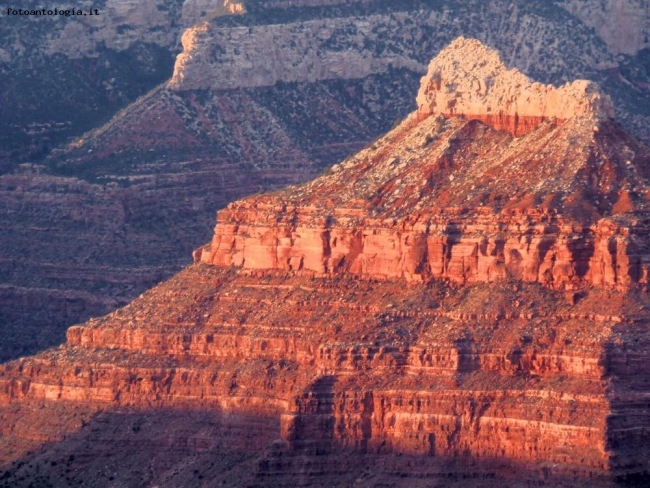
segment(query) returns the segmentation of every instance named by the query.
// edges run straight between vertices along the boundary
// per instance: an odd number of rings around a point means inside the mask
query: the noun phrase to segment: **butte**
[[[68,329],[67,344],[2,365],[0,372],[0,486],[41,478],[55,485],[69,478],[96,486],[155,484],[162,486],[595,486],[650,482],[650,354],[648,272],[650,264],[649,201],[650,150],[616,125],[612,103],[593,82],[576,81],[559,88],[539,84],[504,66],[497,53],[474,40],[459,38],[432,60],[417,98],[418,110],[377,142],[311,182],[234,202],[219,212],[212,242],[194,252],[195,264],[114,313]]]

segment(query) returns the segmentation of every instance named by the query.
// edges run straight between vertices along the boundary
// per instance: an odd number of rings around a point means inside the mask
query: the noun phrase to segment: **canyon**
[[[644,33],[643,13],[632,0],[616,4],[525,2],[499,2],[274,1],[151,1],[111,0],[92,3],[104,13],[97,18],[5,18],[6,35],[0,41],[0,218],[0,324],[5,340],[0,345],[0,359],[6,360],[30,354],[64,341],[66,327],[113,310],[189,264],[191,251],[204,241],[218,209],[243,196],[309,180],[369,144],[416,108],[413,96],[432,56],[461,34],[477,38],[499,51],[508,65],[546,84],[561,85],[573,78],[595,79],[617,107],[617,122],[647,142],[649,109],[647,46],[622,39],[629,33]],[[607,15],[626,24],[601,37],[600,18]]]
[[[380,139],[338,163],[314,180],[232,202],[219,211],[212,241],[194,251],[194,263],[117,311],[68,328],[66,344],[0,366],[0,484],[199,486],[616,486],[648,483],[648,306],[650,149],[617,125],[612,100],[593,82],[575,81],[558,88],[537,83],[504,65],[497,52],[476,40],[460,37],[439,53],[421,81],[416,110]]]

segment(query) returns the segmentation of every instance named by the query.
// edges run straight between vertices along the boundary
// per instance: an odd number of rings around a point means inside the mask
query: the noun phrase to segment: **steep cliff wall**
[[[373,73],[384,72],[386,65],[405,66],[422,72],[428,59],[445,43],[462,34],[482,39],[503,51],[509,64],[543,81],[560,82],[578,77],[607,79],[612,83],[607,88],[623,108],[621,116],[637,134],[647,138],[645,117],[639,107],[639,99],[647,100],[647,89],[635,90],[645,77],[631,73],[645,64],[642,58],[615,58],[616,53],[638,54],[647,36],[648,11],[636,3],[567,2],[565,8],[576,16],[553,4],[535,2],[519,4],[512,8],[511,2],[458,2],[451,0],[432,5],[415,2],[340,2],[336,1],[266,2],[249,1],[250,13],[239,0],[149,0],[141,3],[130,0],[105,0],[98,2],[77,2],[77,8],[97,8],[99,16],[5,16],[6,35],[0,43],[0,70],[3,104],[0,146],[1,172],[15,167],[16,162],[38,160],[63,141],[105,121],[114,112],[168,77],[182,32],[196,24],[223,16],[247,19],[216,21],[217,29],[208,37],[215,49],[206,45],[196,51],[197,74],[221,58],[224,66],[207,70],[214,73],[231,72],[237,81],[227,80],[226,86],[258,86],[262,77],[269,83],[284,79],[341,79],[367,72],[369,62]],[[177,69],[188,85],[206,87],[205,83]],[[43,8],[36,1],[22,2],[22,9]],[[360,62],[361,71],[351,70],[346,61]],[[204,50],[221,56],[197,55]],[[601,36],[595,35],[591,27],[599,29]],[[236,61],[237,69],[231,66],[229,59]],[[463,17],[462,26],[453,20]],[[316,45],[324,52],[313,52]],[[267,62],[273,58],[275,68]]]
[[[516,279],[562,288],[588,284],[620,287],[646,286],[648,271],[645,237],[647,225],[642,216],[648,207],[645,179],[650,155],[647,148],[627,137],[609,120],[614,115],[611,101],[591,82],[575,82],[559,89],[532,83],[518,72],[507,70],[496,54],[474,40],[458,39],[432,62],[418,94],[419,111],[374,145],[331,169],[331,173],[314,181],[271,196],[237,202],[220,212],[212,244],[197,252],[196,260],[223,266],[235,265],[250,269],[277,269],[328,274],[348,273],[370,277],[403,277],[410,280],[447,279],[461,283]],[[500,131],[506,130],[519,137],[512,138]]]
[[[185,32],[184,52],[179,56],[170,85],[173,89],[183,90],[213,87],[218,88],[269,86],[279,81],[314,81],[332,79],[363,78],[370,74],[387,71],[388,66],[405,67],[417,72],[424,72],[431,55],[462,33],[482,39],[490,39],[490,44],[501,50],[509,63],[543,80],[558,81],[561,75],[574,77],[580,72],[585,74],[596,66],[611,63],[612,56],[593,38],[587,49],[578,47],[576,37],[588,38],[590,34],[577,25],[571,25],[568,15],[565,23],[556,22],[531,8],[517,12],[513,19],[503,21],[505,25],[488,25],[484,20],[502,14],[507,4],[498,2],[490,6],[471,5],[477,9],[451,2],[448,9],[429,8],[416,15],[408,5],[388,9],[384,4],[351,10],[347,15],[334,9],[294,10],[281,14],[273,10],[198,26]],[[512,37],[531,38],[533,31],[537,39],[525,48],[512,45]],[[570,46],[562,57],[550,53],[557,50],[558,34]],[[564,30],[578,29],[579,35],[572,38],[565,37]],[[452,20],[459,15],[466,16],[463,27],[456,25]],[[271,17],[275,13],[284,22],[278,23],[265,19],[264,15]],[[448,25],[448,29],[432,34],[439,24]]]
[[[273,87],[246,92],[196,93],[164,92],[163,96],[147,97],[61,155],[53,155],[49,166],[23,166],[20,173],[0,176],[0,197],[7,211],[0,216],[4,230],[0,235],[0,278],[6,286],[3,313],[6,340],[0,346],[0,356],[7,359],[33,353],[64,340],[66,326],[101,315],[135,297],[159,281],[172,275],[191,261],[191,251],[203,243],[213,227],[215,210],[246,195],[305,181],[321,172],[323,167],[347,156],[372,140],[381,120],[379,114],[368,114],[357,99],[383,104],[388,91],[374,89],[383,81],[370,79],[367,87],[363,81],[341,84]],[[383,105],[389,121],[399,117],[396,106]],[[75,297],[73,307],[66,303],[66,296]],[[40,334],[43,326],[57,333]],[[19,343],[9,339],[21,331]],[[262,133],[252,120],[267,128]]]
[[[94,485],[137,480],[181,486],[191,474],[215,473],[215,479],[253,486],[431,484],[496,487],[515,479],[521,486],[612,486],[616,481],[646,482],[649,468],[647,395],[648,295],[647,186],[650,151],[608,119],[610,106],[594,87],[563,92],[576,110],[560,122],[532,112],[527,133],[515,138],[498,119],[467,120],[465,113],[426,116],[416,112],[378,142],[309,183],[235,202],[219,214],[213,242],[195,253],[198,262],[114,313],[68,329],[66,345],[4,364],[0,370],[0,462],[4,463],[3,481],[52,479],[64,451]],[[140,427],[145,426],[141,445],[181,464],[172,475],[155,462],[110,476],[89,457],[76,458],[93,438],[98,452],[134,452]],[[441,69],[440,88],[473,63],[470,53],[484,47],[463,38],[442,53],[421,85],[428,88]],[[495,63],[495,98],[504,79],[519,80],[503,103],[519,100],[529,81]],[[181,412],[190,412],[186,420],[167,429],[128,421],[151,412],[174,423]],[[200,446],[222,452],[235,471],[228,477],[218,460],[209,466]],[[186,438],[186,454],[167,455],[165,434]],[[194,433],[208,411],[216,418],[199,440]],[[255,442],[246,437],[252,428],[261,432]]]
[[[517,479],[525,484],[545,474],[551,487],[554,477],[568,477],[569,487],[588,479],[596,486],[606,483],[611,469],[619,473],[637,472],[647,462],[621,443],[611,447],[607,375],[622,375],[610,362],[627,363],[624,349],[606,350],[621,324],[628,324],[631,311],[648,300],[618,292],[587,292],[574,304],[561,292],[548,292],[535,285],[474,286],[466,289],[385,282],[375,283],[346,279],[326,280],[265,273],[265,277],[196,265],[112,315],[69,330],[67,346],[5,365],[0,380],[4,425],[14,427],[0,438],[5,461],[21,455],[16,445],[34,451],[44,440],[52,443],[80,429],[81,437],[115,427],[90,422],[92,412],[126,408],[145,412],[155,408],[164,419],[167,411],[197,410],[223,412],[234,426],[233,445],[242,443],[241,429],[264,418],[281,420],[274,437],[283,439],[252,472],[261,486],[288,483],[296,476],[318,476],[319,470],[298,474],[306,459],[318,460],[335,484],[345,478],[345,463],[336,469],[340,452],[377,472],[379,480],[399,475],[412,482],[419,477],[459,480],[468,472],[499,478],[521,463]],[[39,406],[62,409],[61,420],[75,414],[86,420],[64,424],[33,414],[28,428],[18,421],[26,408],[38,412]],[[417,470],[399,464],[396,455],[409,456]],[[378,466],[398,462],[398,472],[385,472]],[[625,407],[618,415],[623,420],[630,400],[616,394]],[[205,436],[205,443],[215,443],[218,433]],[[105,440],[93,444],[99,449],[109,449]],[[28,436],[30,431],[47,433],[46,437]],[[118,433],[119,445],[132,441]],[[42,458],[53,457],[47,449],[37,455]]]

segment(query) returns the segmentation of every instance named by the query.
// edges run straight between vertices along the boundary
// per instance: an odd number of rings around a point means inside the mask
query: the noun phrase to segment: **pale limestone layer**
[[[47,54],[61,53],[71,58],[95,57],[99,55],[98,48],[102,45],[119,51],[127,49],[137,42],[150,43],[172,48],[177,42],[181,28],[191,26],[204,20],[218,16],[244,13],[243,1],[239,0],[185,0],[182,5],[180,18],[176,18],[176,9],[172,8],[170,0],[107,0],[105,6],[99,10],[99,14],[90,16],[73,16],[66,18],[64,27],[54,34],[47,48]],[[75,4],[75,8],[87,10],[96,7],[91,0],[81,0]]]
[[[554,118],[563,120],[574,118],[589,118],[595,120],[606,120],[614,117],[614,109],[610,98],[601,92],[596,82],[578,80],[558,88],[532,81],[516,69],[508,69],[501,60],[498,52],[486,46],[477,40],[459,37],[433,59],[421,84],[417,99],[419,113],[424,116],[434,114],[448,116],[457,115],[513,117]]]
[[[402,52],[386,52],[379,56],[364,47],[366,42],[375,41],[377,37],[374,28],[383,22],[402,22],[408,17],[407,13],[395,14],[395,20],[374,15],[362,20],[354,18],[313,20],[297,23],[228,28],[223,28],[205,23],[189,29],[182,36],[183,51],[178,57],[169,87],[176,90],[189,90],[210,88],[225,89],[271,86],[279,82],[313,82],[332,79],[360,79],[375,73],[385,72],[390,66],[424,72],[425,66],[414,59],[411,54]],[[354,32],[348,37],[342,37],[340,32]],[[405,42],[417,42],[415,38],[406,37]],[[345,42],[347,49],[341,49],[338,42]]]
[[[570,79],[579,78],[578,74],[595,66],[613,66],[613,58],[602,43],[594,41],[591,33],[568,31],[566,26],[557,24],[547,18],[520,14],[514,20],[509,17],[510,3],[496,2],[486,7],[488,12],[480,15],[510,18],[506,27],[500,28],[475,17],[461,28],[454,27],[457,6],[448,12],[425,8],[416,15],[411,11],[373,13],[361,16],[315,19],[284,24],[251,25],[226,28],[214,22],[199,36],[191,49],[184,48],[183,61],[176,66],[171,88],[178,90],[271,86],[278,82],[312,82],[331,79],[358,79],[369,75],[384,73],[391,68],[404,68],[424,74],[427,66],[421,60],[434,55],[440,44],[425,37],[432,29],[440,33],[440,39],[463,34],[481,38],[491,45],[502,47],[504,56],[510,66],[515,66],[525,72],[540,70],[551,73],[567,73]],[[271,3],[276,6],[298,5],[292,0],[278,0]],[[528,48],[520,50],[517,39],[526,39]],[[311,5],[335,3],[322,0],[312,0]],[[563,56],[549,55],[559,49],[562,43]]]
[[[559,4],[587,25],[593,27],[612,53],[635,54],[639,51],[650,46],[650,3],[646,0],[566,0]]]

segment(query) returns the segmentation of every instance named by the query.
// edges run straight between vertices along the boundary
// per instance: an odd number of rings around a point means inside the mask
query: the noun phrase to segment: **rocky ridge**
[[[477,37],[501,52],[507,64],[545,83],[562,84],[573,78],[596,79],[616,103],[619,121],[643,137],[648,126],[644,51],[624,56],[611,50],[586,23],[549,2],[513,2],[327,1],[276,2],[248,0],[245,15],[224,16],[223,2],[123,2],[95,3],[105,13],[97,26],[84,26],[80,19],[6,19],[8,28],[0,67],[3,104],[0,109],[0,152],[7,156],[0,183],[0,196],[6,209],[0,241],[4,307],[0,314],[6,338],[19,336],[28,342],[5,341],[0,346],[0,359],[34,352],[47,343],[29,337],[49,337],[51,345],[63,340],[65,326],[122,305],[161,279],[170,276],[188,262],[189,252],[203,242],[213,220],[215,209],[248,194],[308,180],[330,165],[361,149],[414,109],[413,94],[433,54],[461,34]],[[183,83],[167,85],[182,29],[195,21],[202,24],[194,48],[185,52],[175,71]],[[66,37],[68,48],[88,50],[81,58],[68,51],[50,51],[59,43],[61,30],[75,26],[78,37]],[[132,100],[137,100],[108,120],[109,116]],[[76,135],[70,144],[51,150]]]
[[[447,117],[460,115],[467,119],[479,119],[498,129],[504,129],[517,137],[535,129],[542,121],[553,119],[557,124],[569,119],[586,119],[594,124],[615,118],[613,102],[595,83],[584,80],[571,82],[559,88],[532,82],[516,69],[508,70],[500,59],[498,52],[488,49],[479,41],[459,38],[432,61],[424,78],[417,97],[418,113],[421,118],[436,115]]]
[[[588,284],[619,287],[647,286],[648,264],[645,249],[649,149],[625,135],[610,119],[614,115],[611,101],[592,83],[579,80],[559,89],[530,82],[524,75],[507,69],[496,53],[474,40],[460,39],[441,52],[431,64],[428,75],[423,78],[418,100],[419,110],[376,144],[332,168],[331,174],[277,194],[233,203],[219,213],[212,243],[195,254],[198,261],[224,266],[235,265],[250,269],[275,269],[329,274],[346,273],[377,278],[403,277],[413,281],[443,278],[462,283],[516,279],[565,288]]]
[[[310,183],[235,202],[219,213],[213,243],[195,253],[199,262],[110,315],[68,329],[67,345],[5,364],[0,371],[0,454],[6,466],[0,482],[50,481],[57,475],[75,479],[71,466],[99,487],[123,481],[181,486],[194,474],[205,485],[286,486],[379,485],[500,486],[512,479],[524,486],[612,486],[616,480],[645,481],[649,470],[647,392],[648,363],[647,228],[648,149],[607,119],[574,117],[558,124],[546,119],[519,138],[481,120],[469,120],[462,115],[421,117],[416,111],[384,138]],[[99,467],[91,456],[79,457],[87,445],[98,453],[118,441],[125,458],[145,445],[178,464],[172,475],[154,457],[139,468],[116,473],[111,460]],[[445,52],[464,70],[471,60],[464,49],[477,49],[475,42],[461,39]],[[159,448],[181,433],[192,439],[176,455]],[[153,410],[164,425],[155,426],[144,418]],[[243,434],[252,429],[260,434],[253,443]],[[179,412],[192,412],[178,424]],[[213,449],[212,465],[204,449]]]

